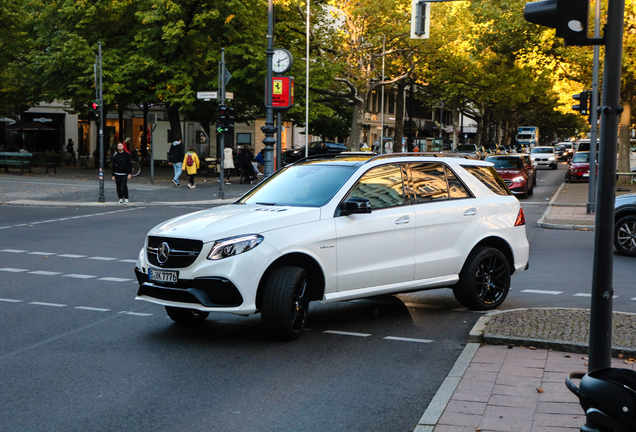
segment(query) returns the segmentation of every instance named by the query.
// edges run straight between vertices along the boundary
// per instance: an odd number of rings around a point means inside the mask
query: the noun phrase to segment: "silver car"
[[[532,149],[530,153],[530,157],[532,162],[535,167],[549,167],[554,170],[558,169],[557,168],[557,155],[554,147],[548,146],[539,146]]]

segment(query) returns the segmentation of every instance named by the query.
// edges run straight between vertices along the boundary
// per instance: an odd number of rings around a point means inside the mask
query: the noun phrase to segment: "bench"
[[[21,170],[21,174],[23,174],[25,168],[28,168],[29,172],[31,172],[31,162],[33,155],[32,153],[10,152],[0,152],[0,168],[2,165],[5,169],[5,172],[8,172],[9,167],[15,167],[19,166]]]
[[[616,174],[618,180],[619,176],[629,176],[631,177],[630,182],[630,184],[634,184],[634,180],[636,176],[636,172],[617,172]]]

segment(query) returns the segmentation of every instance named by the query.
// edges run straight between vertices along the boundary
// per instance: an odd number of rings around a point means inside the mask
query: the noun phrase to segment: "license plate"
[[[149,279],[155,281],[160,282],[177,283],[178,279],[178,271],[164,271],[149,269]]]
[[[589,173],[585,173],[584,172],[583,177],[589,177]]]

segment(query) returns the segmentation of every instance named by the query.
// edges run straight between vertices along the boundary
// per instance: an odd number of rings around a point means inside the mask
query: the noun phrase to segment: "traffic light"
[[[95,117],[96,120],[99,120],[100,110],[100,102],[99,100],[95,100],[90,103],[89,104],[89,108],[91,112]]]
[[[583,115],[589,114],[589,105],[588,101],[590,92],[584,91],[579,94],[572,95],[572,98],[580,102],[576,105],[573,105],[572,108],[573,110],[578,111]]]
[[[228,132],[233,132],[234,130],[234,108],[228,106],[225,118],[224,127],[225,131]]]
[[[226,127],[226,123],[228,115],[228,107],[224,105],[220,105],[222,106],[219,106],[219,116],[217,122],[217,133],[222,133],[227,132]]]
[[[524,17],[527,21],[544,26],[556,29],[556,36],[564,39],[566,45],[590,45],[591,41],[588,37],[589,5],[589,0],[544,0],[526,3],[524,11]]]

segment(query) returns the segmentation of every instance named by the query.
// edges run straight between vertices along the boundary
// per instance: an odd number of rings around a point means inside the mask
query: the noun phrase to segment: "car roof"
[[[490,163],[466,156],[443,153],[396,153],[382,154],[378,155],[370,152],[363,153],[363,152],[347,152],[334,155],[317,155],[301,159],[292,165],[324,164],[346,166],[361,166],[368,163],[378,162],[438,162],[443,161],[447,163],[459,163],[463,165],[492,166]]]

